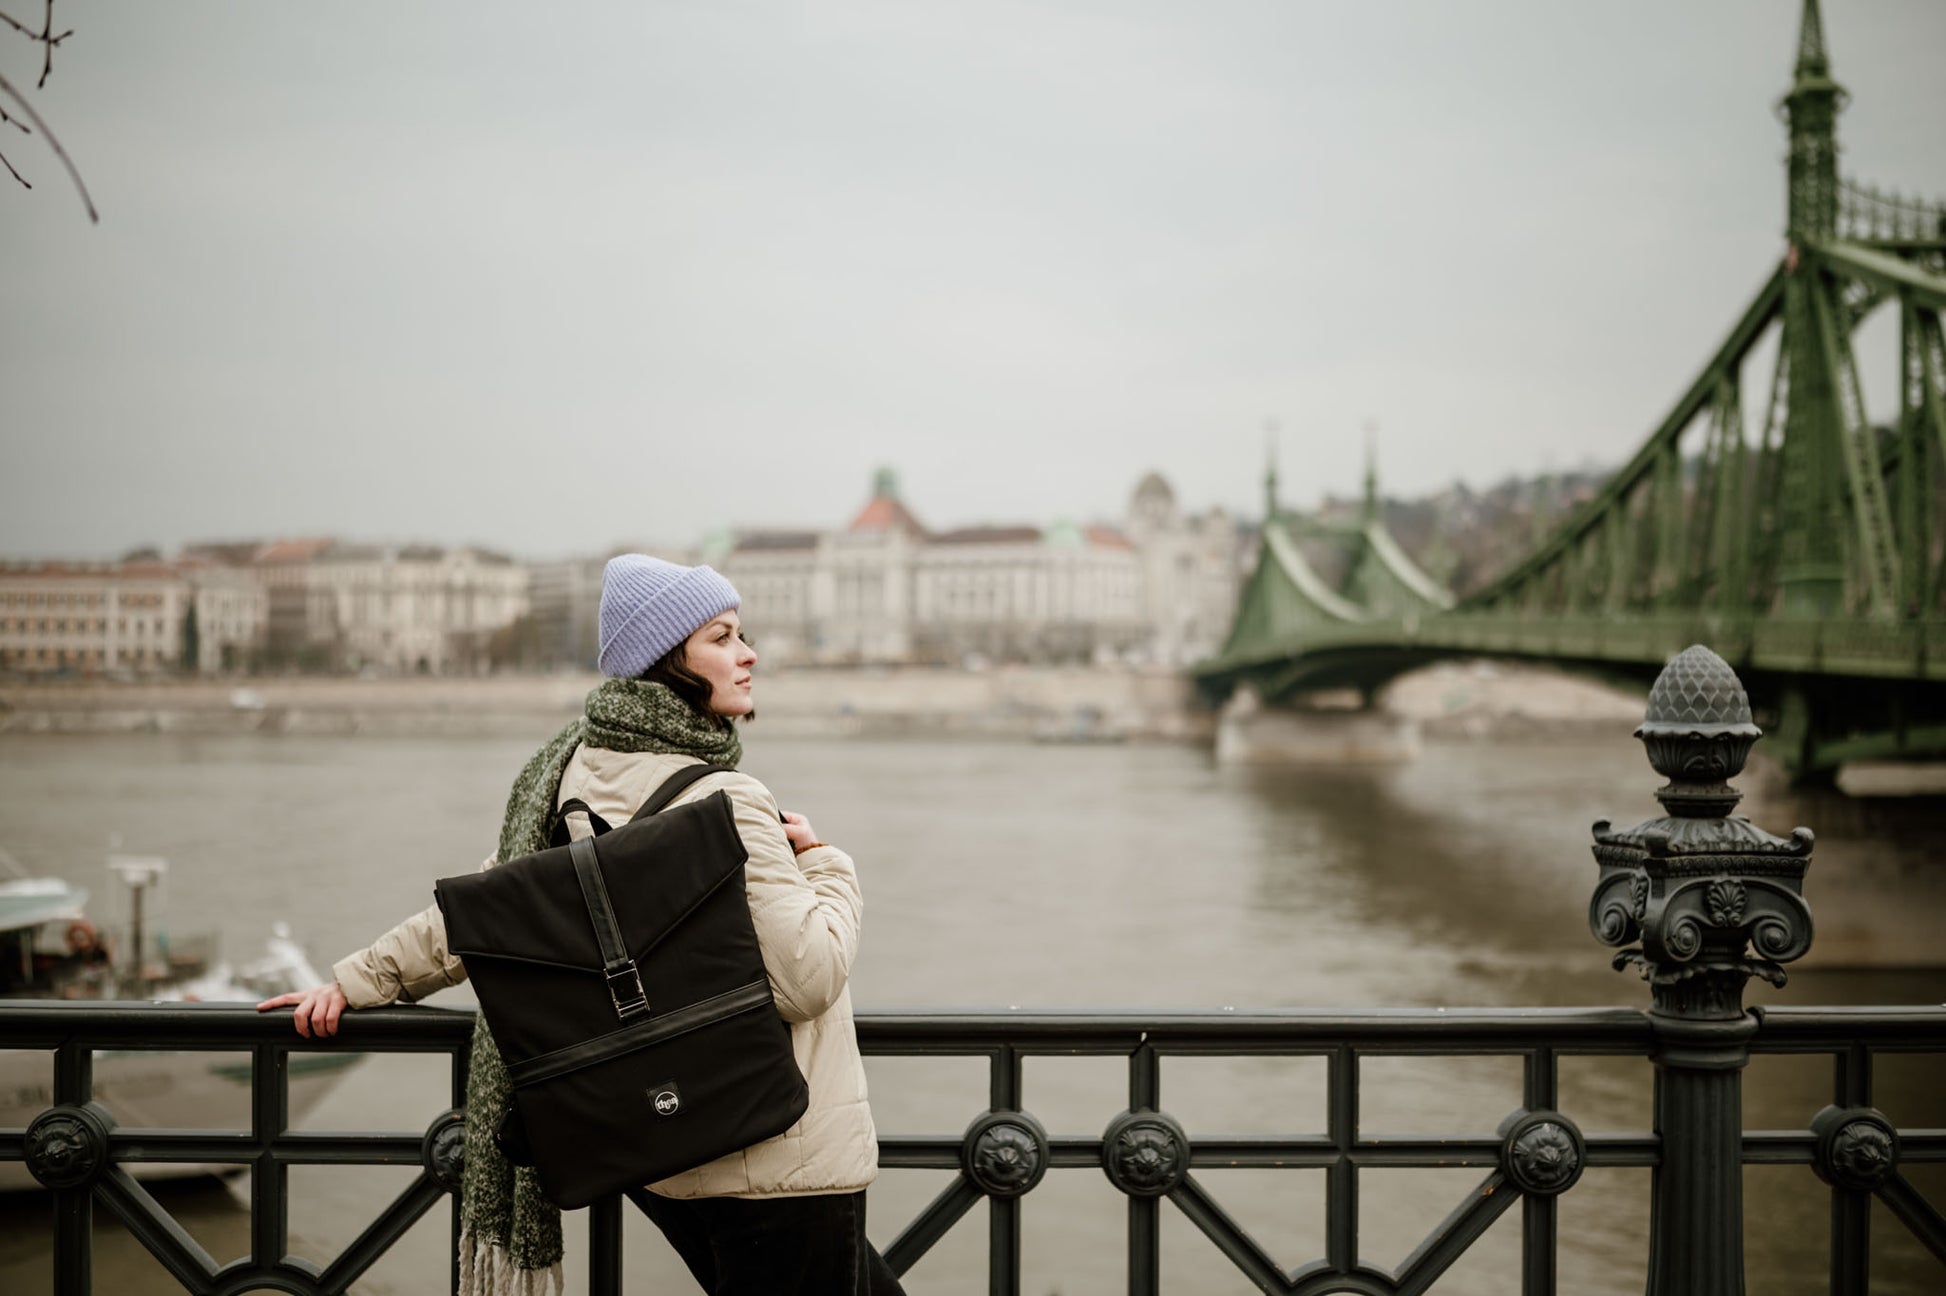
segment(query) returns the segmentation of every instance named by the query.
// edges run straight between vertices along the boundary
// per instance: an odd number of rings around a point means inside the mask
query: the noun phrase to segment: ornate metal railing
[[[1557,1200],[1591,1167],[1659,1167],[1671,1130],[1588,1133],[1559,1100],[1562,1060],[1590,1056],[1648,1057],[1657,1049],[1657,1022],[1639,1009],[1441,1010],[1235,1013],[874,1012],[859,1017],[860,1040],[868,1055],[984,1057],[989,1065],[989,1102],[960,1134],[884,1137],[883,1166],[955,1171],[955,1178],[885,1249],[902,1274],[982,1201],[988,1203],[989,1291],[1021,1291],[1023,1200],[1051,1169],[1103,1174],[1127,1197],[1127,1274],[1130,1293],[1160,1292],[1162,1204],[1179,1209],[1243,1275],[1266,1292],[1424,1292],[1495,1220],[1520,1205],[1522,1293],[1557,1291]],[[446,1200],[457,1239],[458,1110],[440,1111],[423,1131],[315,1133],[287,1129],[288,1064],[293,1054],[316,1050],[437,1053],[449,1056],[455,1102],[462,1090],[472,1014],[424,1007],[358,1013],[329,1044],[297,1040],[285,1019],[220,1005],[0,1004],[0,1047],[52,1051],[56,1103],[27,1130],[0,1131],[0,1160],[24,1159],[51,1188],[53,1290],[63,1296],[93,1291],[90,1248],[97,1207],[117,1218],[189,1293],[342,1293],[423,1215]],[[1757,1010],[1750,1053],[1820,1055],[1830,1060],[1830,1103],[1792,1128],[1742,1131],[1734,1165],[1797,1164],[1826,1180],[1832,1197],[1831,1291],[1865,1293],[1872,1199],[1880,1200],[1946,1268],[1946,1218],[1911,1185],[1905,1166],[1946,1163],[1946,1129],[1920,1127],[1872,1107],[1874,1061],[1881,1053],[1946,1055],[1946,1008]],[[249,1130],[122,1129],[91,1100],[90,1057],[94,1049],[246,1050],[253,1060]],[[1361,1065],[1372,1057],[1518,1057],[1525,1092],[1496,1135],[1370,1134],[1360,1128]],[[1186,1130],[1167,1110],[1164,1058],[1318,1057],[1327,1073],[1324,1128],[1271,1138]],[[289,1168],[315,1164],[414,1165],[421,1171],[335,1258],[291,1256],[287,1233]],[[1325,1254],[1286,1271],[1195,1172],[1203,1167],[1325,1171]],[[1481,1177],[1396,1271],[1359,1263],[1360,1172],[1429,1166],[1476,1169]],[[141,1162],[223,1163],[250,1169],[251,1254],[219,1264],[129,1172]],[[1121,1056],[1127,1059],[1126,1107],[1108,1107],[1100,1136],[1051,1136],[1034,1116],[1022,1070],[1028,1057]],[[619,1296],[623,1269],[619,1198],[589,1210],[587,1293]]]
[[[1649,1014],[1629,1009],[1444,1010],[1169,1014],[878,1013],[860,1019],[861,1039],[879,1054],[981,1054],[990,1059],[991,1106],[959,1138],[887,1139],[881,1161],[891,1167],[959,1168],[960,1175],[894,1242],[887,1257],[901,1273],[982,1198],[990,1202],[990,1291],[1020,1291],[1019,1200],[1051,1168],[1094,1168],[1128,1196],[1128,1291],[1160,1291],[1160,1204],[1170,1200],[1254,1285],[1267,1292],[1407,1294],[1425,1291],[1494,1221],[1520,1202],[1522,1218],[1521,1291],[1529,1296],[1557,1291],[1557,1199],[1593,1167],[1670,1167],[1665,1141],[1682,1131],[1584,1134],[1574,1116],[1559,1109],[1560,1063],[1578,1056],[1668,1054],[1665,1034]],[[1827,1054],[1833,1061],[1832,1102],[1794,1130],[1743,1131],[1733,1118],[1722,1130],[1734,1149],[1719,1178],[1735,1179],[1743,1164],[1804,1164],[1832,1185],[1832,1292],[1864,1293],[1871,1198],[1882,1199],[1946,1268],[1946,1222],[1900,1172],[1903,1163],[1946,1162],[1946,1129],[1901,1128],[1870,1106],[1872,1060],[1880,1051],[1946,1053],[1946,1008],[1760,1011],[1750,1052]],[[1191,1135],[1164,1110],[1160,1063],[1167,1056],[1321,1057],[1327,1066],[1326,1128],[1276,1139]],[[1492,1137],[1439,1134],[1366,1136],[1360,1129],[1361,1062],[1371,1057],[1519,1057],[1525,1095]],[[1283,1270],[1192,1173],[1201,1166],[1325,1170],[1325,1255],[1294,1270]],[[1359,1263],[1360,1173],[1366,1169],[1476,1168],[1483,1176],[1395,1271]],[[1050,1138],[1023,1106],[1021,1063],[1026,1056],[1113,1055],[1128,1057],[1128,1105],[1094,1138]],[[1741,1263],[1740,1213],[1733,1234],[1704,1230],[1696,1217],[1660,1244],[1682,1276],[1669,1293],[1730,1290],[1698,1279],[1706,1270]],[[1686,1195],[1694,1182],[1658,1186],[1677,1195],[1671,1215],[1726,1198]]]
[[[432,1207],[457,1190],[463,1151],[460,1115],[474,1014],[436,1009],[389,1009],[363,1013],[333,1041],[304,1041],[292,1032],[287,1014],[266,1017],[239,1006],[94,1002],[0,1001],[0,1048],[53,1052],[53,1105],[23,1130],[0,1130],[0,1160],[24,1160],[36,1178],[52,1190],[54,1291],[62,1296],[92,1292],[93,1211],[98,1204],[119,1220],[188,1292],[215,1294],[273,1290],[297,1293],[342,1293]],[[441,1111],[422,1132],[302,1132],[289,1129],[289,1074],[293,1053],[320,1051],[441,1053],[451,1058],[451,1110]],[[96,1050],[244,1051],[250,1055],[250,1128],[241,1130],[120,1128],[94,1097],[93,1058]],[[288,1171],[300,1165],[420,1165],[423,1172],[334,1259],[323,1265],[288,1253]],[[233,1166],[250,1170],[250,1255],[221,1264],[128,1172],[131,1165],[158,1162]],[[457,1290],[458,1218],[454,1196],[454,1286]]]
[[[1801,1165],[1830,1185],[1830,1291],[1865,1294],[1875,1199],[1946,1269],[1946,1216],[1916,1188],[1905,1167],[1946,1161],[1946,1129],[1919,1125],[1923,1113],[1874,1106],[1874,1070],[1885,1055],[1946,1055],[1946,1007],[1744,1009],[1742,991],[1750,975],[1774,981],[1810,946],[1810,918],[1800,888],[1813,843],[1807,829],[1778,838],[1728,814],[1738,797],[1728,785],[1757,736],[1741,687],[1719,657],[1692,647],[1663,671],[1639,734],[1668,783],[1657,792],[1668,814],[1623,831],[1597,824],[1590,927],[1651,982],[1653,1008],[1100,1013],[908,1011],[861,1014],[857,1031],[866,1054],[985,1058],[988,1101],[961,1134],[884,1137],[884,1166],[954,1171],[952,1181],[886,1248],[892,1267],[903,1274],[982,1200],[989,1204],[989,1291],[1020,1291],[1023,1201],[1051,1169],[1101,1172],[1126,1198],[1128,1291],[1160,1292],[1162,1202],[1178,1208],[1251,1283],[1268,1292],[1393,1296],[1424,1291],[1518,1201],[1521,1208],[1521,1290],[1529,1296],[1557,1291],[1557,1202],[1590,1167],[1650,1167],[1649,1296],[1742,1296],[1744,1166]],[[0,1130],[0,1160],[22,1160],[51,1193],[54,1291],[90,1293],[94,1208],[112,1213],[189,1292],[226,1296],[267,1289],[302,1295],[343,1292],[442,1198],[450,1198],[455,1236],[469,1014],[417,1007],[355,1013],[331,1042],[298,1040],[285,1016],[263,1017],[239,1006],[0,1002],[0,1048],[53,1053],[53,1103],[24,1130]],[[310,1051],[435,1053],[449,1058],[452,1103],[422,1131],[321,1133],[289,1129],[291,1059]],[[98,1049],[248,1051],[252,1101],[248,1130],[122,1129],[95,1099],[91,1060]],[[1320,1058],[1326,1075],[1323,1128],[1255,1138],[1186,1129],[1165,1107],[1164,1058],[1266,1056]],[[1516,1057],[1522,1065],[1521,1102],[1493,1134],[1372,1134],[1361,1123],[1362,1070],[1374,1057]],[[334,1259],[288,1255],[289,1169],[316,1164],[411,1165],[421,1171]],[[1324,1254],[1287,1271],[1236,1220],[1197,1171],[1240,1167],[1324,1171]],[[1362,1171],[1431,1167],[1475,1169],[1482,1177],[1394,1271],[1364,1263],[1359,1253]],[[141,1162],[226,1163],[251,1170],[249,1255],[219,1264],[128,1171]],[[1127,1059],[1126,1104],[1105,1105],[1099,1135],[1053,1137],[1031,1113],[1024,1060],[1078,1054]],[[1652,1128],[1587,1134],[1560,1097],[1564,1059],[1633,1056],[1655,1066]],[[1744,1128],[1740,1076],[1750,1056],[1822,1055],[1829,1063],[1829,1101],[1782,1130]],[[613,1198],[588,1210],[587,1292],[621,1292],[621,1204]]]
[[[1946,244],[1946,206],[1917,195],[1903,195],[1849,180],[1840,180],[1838,188],[1838,217],[1840,230],[1846,237],[1865,242],[1882,241],[1900,242],[1930,240]]]

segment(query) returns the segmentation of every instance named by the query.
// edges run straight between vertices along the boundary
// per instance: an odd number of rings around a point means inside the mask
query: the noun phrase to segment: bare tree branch
[[[51,73],[52,50],[75,32],[71,28],[57,36],[53,35],[53,0],[44,0],[43,29],[37,32],[4,12],[0,12],[0,21],[30,40],[44,46],[43,68],[36,88],[43,88],[48,77]]]
[[[99,223],[99,216],[81,176],[64,148],[34,108],[6,78],[0,73],[0,94],[13,100],[20,108],[26,117],[46,140],[67,171],[83,202],[91,223]]]
[[[0,73],[0,98],[11,99],[27,121],[21,121],[0,105],[0,123],[13,125],[23,133],[32,134],[28,121],[40,132],[67,172],[83,202],[91,223],[99,223],[99,215],[83,180],[67,152],[33,106],[4,75]],[[43,45],[43,66],[36,88],[42,88],[51,72],[53,49],[73,33],[72,29],[53,35],[53,0],[44,0],[42,31],[36,32],[9,15],[0,12],[0,21],[28,39]],[[32,189],[31,185],[4,155],[0,155],[0,163],[24,188]]]
[[[51,60],[54,47],[73,34],[72,29],[57,36],[52,35],[54,0],[44,0],[44,27],[37,39],[44,45],[44,56],[43,69],[36,88],[43,88],[47,79],[51,72]]]

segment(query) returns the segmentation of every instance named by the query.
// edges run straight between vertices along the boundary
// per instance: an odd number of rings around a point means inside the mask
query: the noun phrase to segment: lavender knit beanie
[[[599,667],[606,676],[621,678],[636,677],[713,618],[740,605],[738,593],[728,580],[706,565],[687,567],[643,554],[623,554],[612,559],[605,565],[599,611]]]

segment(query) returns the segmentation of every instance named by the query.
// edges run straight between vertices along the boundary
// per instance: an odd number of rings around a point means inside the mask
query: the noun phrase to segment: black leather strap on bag
[[[570,855],[603,962],[603,973],[618,1016],[625,1021],[647,1012],[649,1007],[639,974],[622,938],[599,866],[594,837],[573,840],[570,844]]]
[[[603,962],[603,975],[619,1018],[625,1022],[648,1012],[650,1006],[636,966],[621,935],[599,865],[594,836],[570,841],[570,855]],[[630,822],[657,813],[692,783],[724,768],[704,762],[682,767],[662,783],[632,818]],[[575,809],[586,813],[597,836],[608,830],[608,825],[581,801],[576,798],[560,806],[555,833],[563,831],[566,815]]]
[[[645,818],[665,808],[675,797],[692,784],[715,773],[728,772],[730,768],[703,761],[682,767],[668,777],[644,803],[631,820]]]
[[[564,846],[572,839],[567,821],[570,814],[581,813],[587,817],[593,835],[598,837],[611,830],[608,822],[589,807],[586,802],[578,798],[573,798],[557,807],[554,826],[550,835],[550,846]]]

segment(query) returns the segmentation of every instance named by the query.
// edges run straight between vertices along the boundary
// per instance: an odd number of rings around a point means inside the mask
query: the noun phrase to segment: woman
[[[673,805],[727,791],[746,852],[746,886],[751,914],[777,1007],[790,1024],[795,1056],[809,1086],[809,1108],[787,1132],[628,1195],[652,1218],[711,1296],[898,1294],[899,1282],[864,1237],[865,1188],[877,1175],[877,1151],[847,987],[863,909],[852,860],[819,839],[805,816],[780,811],[761,782],[733,770],[742,752],[733,721],[754,714],[751,677],[757,654],[741,636],[735,588],[708,566],[685,567],[643,555],[622,555],[605,566],[599,616],[601,685],[588,696],[586,712],[533,757],[512,787],[495,864],[544,847],[559,806],[577,798],[609,823],[624,823],[672,772],[702,760],[726,769],[683,790]],[[462,1291],[471,1296],[560,1290],[561,1224],[530,1169],[510,1167],[492,1142],[492,1124],[511,1094],[506,1069],[483,1026],[476,1031],[469,1086],[461,1249]],[[464,979],[466,969],[450,952],[436,904],[335,965],[332,984],[267,1000],[259,1008],[293,1007],[297,1032],[307,1037],[333,1035],[345,1010],[412,1000]],[[574,814],[569,831],[585,837],[589,827]]]

